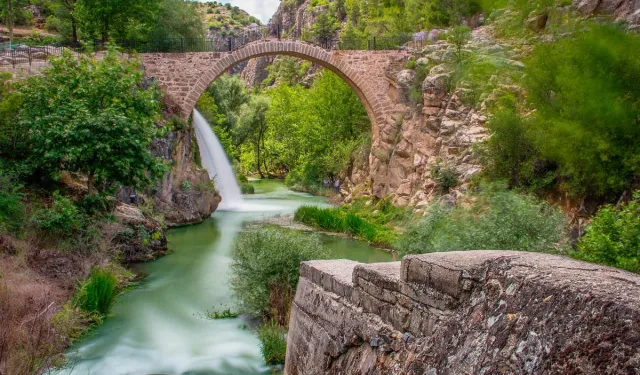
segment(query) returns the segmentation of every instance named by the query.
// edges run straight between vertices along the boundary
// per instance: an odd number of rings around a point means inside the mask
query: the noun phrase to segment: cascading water
[[[220,192],[222,199],[219,209],[224,210],[236,210],[241,209],[244,205],[242,194],[233,171],[229,160],[219,140],[211,128],[210,125],[200,112],[194,109],[193,121],[197,138],[203,167],[208,171],[210,178],[214,180]]]

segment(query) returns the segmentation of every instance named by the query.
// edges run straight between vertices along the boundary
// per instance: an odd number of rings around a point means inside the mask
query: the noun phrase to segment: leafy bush
[[[457,171],[452,167],[438,164],[433,167],[431,171],[431,175],[434,180],[437,184],[438,188],[443,195],[449,193],[450,189],[460,184]]]
[[[271,365],[284,364],[286,353],[286,348],[287,344],[286,339],[286,331],[275,322],[272,321],[261,326],[258,332],[258,335],[261,342],[261,352],[266,364]]]
[[[554,252],[563,235],[565,219],[561,213],[546,203],[530,196],[522,195],[496,187],[490,187],[483,192],[472,197],[468,205],[459,205],[451,209],[437,202],[430,206],[425,217],[417,223],[409,227],[406,232],[396,243],[400,255],[445,251],[468,250],[514,250],[548,252]]]
[[[7,176],[0,175],[0,229],[4,228],[12,232],[16,232],[20,230],[24,221],[25,215],[25,206],[23,202],[24,197],[20,190],[23,187],[15,183],[15,181]]]
[[[253,185],[248,183],[242,183],[240,186],[242,194],[255,194],[255,189]]]
[[[78,209],[73,202],[56,191],[53,195],[54,202],[49,208],[44,208],[35,214],[31,219],[37,228],[48,234],[68,234],[81,228],[82,224],[82,216]]]
[[[105,269],[100,269],[96,268],[92,272],[90,277],[86,284],[82,286],[76,300],[77,305],[83,310],[90,313],[97,313],[105,316],[109,311],[114,302],[117,292],[117,278],[109,271]]]
[[[576,258],[621,268],[633,272],[640,273],[640,196],[636,195],[633,200],[618,209],[609,205],[605,206],[593,217],[591,225],[587,227],[585,236],[578,242],[577,251],[573,254]]]
[[[322,259],[326,257],[320,240],[315,236],[311,236],[288,230],[265,228],[252,228],[239,234],[231,254],[232,259],[231,270],[231,286],[239,304],[240,312],[251,315],[277,319],[280,323],[285,324],[287,320],[291,301],[299,279],[300,262],[315,259]]]
[[[92,194],[84,197],[79,207],[88,215],[94,215],[106,213],[111,211],[115,205],[115,201],[111,200],[104,196],[96,194]]]
[[[581,197],[588,195],[615,199],[640,176],[640,127],[637,122],[640,117],[640,67],[640,36],[611,25],[594,25],[570,38],[561,39],[557,42],[541,44],[535,48],[532,58],[526,64],[525,88],[528,94],[527,99],[535,110],[531,123],[536,145],[542,157],[557,164],[558,168],[556,174],[566,190],[574,196]]]

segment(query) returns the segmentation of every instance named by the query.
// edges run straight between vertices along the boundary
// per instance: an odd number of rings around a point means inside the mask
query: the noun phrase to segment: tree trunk
[[[72,14],[71,18],[72,28],[72,43],[74,46],[78,44],[77,26],[77,22],[74,16]]]
[[[88,190],[88,195],[92,195],[93,191],[94,179],[95,172],[93,171],[89,173],[88,178],[88,184],[87,182]]]
[[[13,45],[13,41],[14,37],[13,38],[14,30],[13,32],[14,26],[14,22],[13,5],[12,0],[7,0],[7,26],[9,33],[10,45]]]

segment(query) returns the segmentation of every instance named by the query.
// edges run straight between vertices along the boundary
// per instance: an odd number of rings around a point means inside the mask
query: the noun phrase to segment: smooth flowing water
[[[223,200],[220,205],[220,210],[240,210],[245,207],[240,189],[228,158],[219,140],[204,117],[198,111],[194,109],[193,118],[193,122],[198,142],[202,165],[209,173],[210,178],[215,181],[216,186],[219,190]]]
[[[136,270],[148,275],[138,288],[119,297],[112,312],[103,325],[96,329],[91,337],[76,345],[68,354],[73,367],[61,373],[100,375],[203,374],[247,375],[269,373],[261,357],[258,340],[253,330],[245,328],[245,322],[241,319],[209,320],[202,317],[205,312],[234,306],[228,283],[229,253],[236,236],[248,223],[264,217],[291,213],[302,204],[327,205],[324,199],[290,191],[279,181],[261,181],[255,183],[257,195],[247,196],[246,203],[254,207],[270,207],[265,211],[217,211],[210,220],[198,225],[171,230],[168,234],[169,246],[174,252],[156,261],[138,265]],[[372,248],[360,242],[336,237],[321,236],[332,257],[369,262],[392,261],[389,253]]]

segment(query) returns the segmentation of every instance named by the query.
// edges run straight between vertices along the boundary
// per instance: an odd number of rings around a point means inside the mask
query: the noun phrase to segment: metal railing
[[[211,38],[191,39],[178,38],[146,41],[120,41],[116,43],[123,53],[176,53],[199,52],[229,52],[234,51],[252,42],[265,39],[292,40],[297,40],[313,44],[328,50],[368,50],[373,51],[394,50],[408,47],[419,48],[430,42],[425,38],[417,38],[411,34],[405,34],[394,36],[377,36],[366,38],[322,38],[315,36],[311,33],[298,33],[294,32],[287,34],[282,32],[279,26],[273,26],[269,27],[259,27],[245,31],[237,35],[228,35]],[[36,62],[43,62],[52,57],[59,57],[65,51],[77,54],[102,51],[107,48],[107,44],[97,40],[91,43],[77,44],[36,46],[14,45],[11,49],[5,48],[0,48],[0,66],[14,66],[22,64],[32,64]]]

